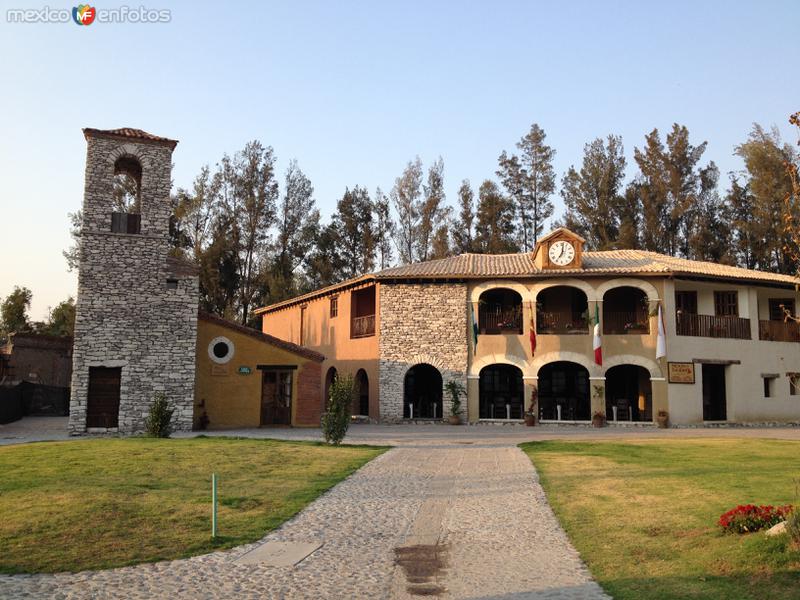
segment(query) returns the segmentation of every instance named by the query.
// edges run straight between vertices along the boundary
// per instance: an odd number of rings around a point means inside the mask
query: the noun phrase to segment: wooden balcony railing
[[[480,305],[479,310],[479,329],[481,334],[501,334],[505,333],[516,334],[522,334],[522,306],[484,305]]]
[[[785,322],[783,321],[759,320],[759,339],[769,341],[800,342],[800,325],[794,321]]]
[[[375,314],[369,315],[353,317],[351,321],[351,338],[357,338],[373,336],[375,333]]]
[[[750,324],[749,319],[732,316],[701,315],[685,313],[678,313],[676,321],[678,335],[702,337],[738,339],[751,339]]]
[[[603,333],[615,335],[624,334],[649,334],[649,315],[645,310],[639,311],[603,311]]]
[[[536,329],[538,334],[550,334],[563,335],[587,333],[589,330],[587,321],[583,315],[574,313],[550,312],[537,311]]]

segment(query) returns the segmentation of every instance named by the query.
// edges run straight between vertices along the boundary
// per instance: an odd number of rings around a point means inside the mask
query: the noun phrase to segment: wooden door
[[[702,364],[702,371],[703,420],[707,421],[723,421],[727,420],[727,407],[725,373],[725,366],[713,364]]]
[[[264,370],[262,382],[261,415],[261,425],[291,425],[292,371]]]
[[[86,428],[109,428],[118,427],[120,395],[121,368],[90,367],[87,404]]]

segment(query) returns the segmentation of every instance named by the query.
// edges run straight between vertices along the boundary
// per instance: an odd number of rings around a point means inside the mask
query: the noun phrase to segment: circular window
[[[209,344],[208,349],[208,354],[211,360],[219,364],[224,364],[228,362],[233,358],[234,352],[234,345],[232,341],[225,337],[221,336],[213,339]]]

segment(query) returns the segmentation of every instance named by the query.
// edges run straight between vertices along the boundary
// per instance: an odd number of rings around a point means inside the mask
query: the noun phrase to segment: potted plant
[[[659,410],[657,414],[656,421],[659,428],[669,428],[669,413],[665,410]]]
[[[536,422],[536,415],[538,392],[537,388],[533,387],[531,394],[530,404],[528,408],[524,414],[524,421],[526,426],[535,426]]]
[[[604,413],[600,411],[595,411],[592,417],[592,427],[603,428],[606,424],[606,417]]]
[[[466,391],[463,385],[459,381],[450,380],[445,385],[445,390],[450,394],[451,400],[450,409],[451,413],[448,418],[448,422],[452,425],[460,425],[461,396],[466,395]]]

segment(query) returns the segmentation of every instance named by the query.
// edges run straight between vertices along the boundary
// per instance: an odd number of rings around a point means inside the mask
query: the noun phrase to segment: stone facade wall
[[[88,136],[80,262],[73,355],[72,391],[69,428],[72,434],[85,432],[89,370],[92,366],[121,367],[119,431],[126,434],[141,431],[154,395],[162,391],[175,408],[174,425],[177,430],[189,430],[192,426],[198,298],[198,278],[195,274],[176,273],[168,261],[172,149],[167,145]],[[141,163],[141,234],[111,233],[111,202],[115,160],[125,155],[134,157]],[[167,279],[177,280],[177,288],[168,287]]]
[[[466,387],[468,342],[467,329],[467,284],[453,283],[398,284],[383,282],[380,287],[379,388],[381,421],[396,422],[403,418],[403,402],[404,380],[407,370],[417,364],[426,363],[438,368],[445,384],[451,380],[456,380]],[[444,400],[444,414],[450,414],[450,401],[445,393]]]

